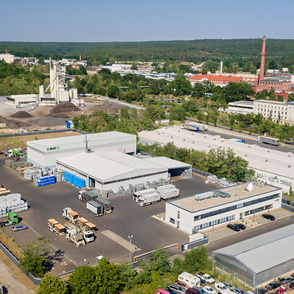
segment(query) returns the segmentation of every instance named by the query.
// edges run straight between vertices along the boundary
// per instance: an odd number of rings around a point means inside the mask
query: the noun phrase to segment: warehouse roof
[[[47,139],[30,141],[27,143],[31,144],[36,145],[43,147],[59,146],[64,145],[68,145],[80,143],[84,143],[85,145],[85,140],[86,136],[89,143],[89,147],[91,147],[91,141],[99,141],[106,140],[108,141],[125,138],[126,139],[134,139],[136,136],[132,134],[128,134],[120,132],[112,131],[114,132],[108,132],[98,133],[83,135],[56,138],[52,139]]]
[[[140,139],[166,144],[169,142],[173,142],[178,147],[208,152],[211,149],[216,149],[221,147],[227,150],[229,148],[233,149],[235,153],[245,159],[249,162],[248,167],[268,172],[272,174],[280,175],[289,178],[293,178],[294,172],[294,154],[289,152],[284,152],[263,147],[256,145],[244,144],[225,139],[218,135],[211,135],[200,132],[193,132],[177,127],[167,127],[152,131],[143,131],[139,133]]]
[[[258,236],[223,248],[219,250],[214,251],[214,256],[219,254],[232,256],[238,260],[252,270],[253,272],[258,273],[286,262],[294,258],[294,252],[292,248],[294,240],[294,225],[290,225],[280,229],[269,232]]]
[[[189,168],[191,168],[191,165],[172,159],[165,157],[146,157],[142,159],[144,160],[153,163],[154,163],[168,169]]]
[[[113,181],[119,179],[141,176],[154,173],[161,172],[167,172],[167,169],[160,166],[156,164],[149,162],[143,160],[117,151],[101,151],[103,152],[88,153],[84,152],[79,154],[70,156],[56,160],[58,164],[64,165],[81,173],[87,175],[89,175],[93,178],[99,180],[103,182]]]
[[[228,203],[251,197],[273,191],[281,190],[281,188],[276,187],[269,185],[261,186],[257,185],[253,185],[254,188],[250,191],[246,190],[245,188],[249,183],[245,183],[243,184],[237,185],[230,187],[208,192],[203,193],[190,196],[170,201],[169,203],[178,207],[192,212],[196,212],[198,211],[223,205],[227,206]],[[196,196],[207,195],[211,194],[209,198],[204,198],[201,200],[196,200]],[[224,192],[218,195],[218,197],[213,196],[214,192]],[[222,197],[222,194],[230,195],[228,197]]]

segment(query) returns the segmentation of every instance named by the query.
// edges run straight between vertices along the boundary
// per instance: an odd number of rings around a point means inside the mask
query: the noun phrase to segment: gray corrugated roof
[[[218,250],[214,251],[214,255],[220,254],[233,256],[244,264],[249,268],[256,273],[261,272],[265,270],[286,262],[294,258],[294,252],[292,248],[294,241],[294,224],[261,235],[223,248]]]

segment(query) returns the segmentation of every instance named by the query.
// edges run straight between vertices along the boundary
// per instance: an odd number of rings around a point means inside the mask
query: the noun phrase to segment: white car
[[[207,283],[211,284],[215,283],[215,281],[211,276],[207,274],[203,274],[202,277]]]
[[[215,289],[218,291],[222,294],[231,294],[234,293],[230,290],[229,289],[227,286],[220,282],[216,282],[218,283],[215,283]]]
[[[205,286],[204,288],[203,286],[203,290],[210,294],[217,294],[217,293],[214,289],[209,286]]]

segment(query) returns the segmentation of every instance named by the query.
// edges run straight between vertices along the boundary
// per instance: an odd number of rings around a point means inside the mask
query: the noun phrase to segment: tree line
[[[254,177],[254,172],[252,169],[248,169],[248,162],[235,154],[232,149],[228,149],[227,151],[220,147],[217,149],[212,149],[208,152],[176,147],[173,143],[168,143],[162,147],[160,144],[156,143],[150,145],[146,144],[138,143],[137,148],[140,150],[156,156],[164,156],[187,163],[192,165],[192,167],[215,175],[220,178],[224,177],[233,182],[244,182],[252,180]]]
[[[175,281],[180,273],[184,271],[194,274],[200,271],[206,271],[210,272],[212,269],[212,261],[208,256],[206,247],[202,246],[185,253],[184,260],[177,258],[170,264],[168,253],[162,248],[157,248],[155,252],[151,253],[148,262],[143,261],[139,261],[139,271],[134,270],[131,264],[127,262],[116,264],[108,262],[104,257],[97,266],[90,266],[86,265],[76,268],[67,281],[63,282],[60,278],[47,275],[43,278],[37,293],[42,294],[54,293],[65,294],[91,293],[104,294],[106,293],[111,294],[125,293],[138,294],[154,294],[157,288],[167,289],[169,285]]]

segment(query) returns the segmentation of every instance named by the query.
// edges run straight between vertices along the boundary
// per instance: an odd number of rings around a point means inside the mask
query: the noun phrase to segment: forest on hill
[[[139,42],[100,42],[92,43],[78,42],[74,43],[64,42],[0,42],[0,53],[8,52],[17,56],[31,56],[48,58],[50,55],[53,59],[70,58],[77,58],[81,55],[83,59],[93,59],[101,61],[101,65],[111,58],[122,61],[184,61],[198,63],[208,60],[230,62],[235,61],[240,66],[249,60],[259,67],[262,38],[259,39],[209,39],[185,41],[161,41]],[[266,47],[266,58],[271,68],[275,68],[279,64],[286,67],[294,63],[294,40],[282,39],[268,39]]]

